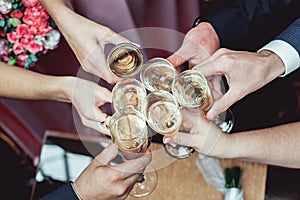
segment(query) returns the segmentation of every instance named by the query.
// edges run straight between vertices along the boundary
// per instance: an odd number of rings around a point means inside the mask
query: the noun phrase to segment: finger
[[[94,164],[94,167],[99,167],[109,165],[112,160],[118,155],[118,148],[112,143],[108,145],[100,154],[95,157],[92,163],[93,166]]]
[[[186,55],[189,55],[183,46],[181,46],[176,52],[167,58],[167,60],[173,64],[175,68],[178,68],[184,63],[188,60],[190,59],[190,57]]]
[[[104,87],[98,86],[97,89],[95,96],[96,101],[98,102],[98,106],[100,106],[108,102],[110,103],[112,102],[112,98],[113,96],[111,91]]]
[[[202,136],[197,134],[193,134],[187,133],[178,132],[175,136],[168,137],[164,136],[163,141],[165,144],[169,143],[169,144],[173,143],[184,146],[192,147],[196,147],[200,145],[202,140],[201,141]]]
[[[239,97],[237,93],[232,90],[234,89],[229,89],[222,97],[215,101],[211,108],[207,113],[206,115],[209,120],[211,120],[217,115],[225,111],[226,110],[236,102],[242,98],[243,97]],[[240,98],[237,98],[238,97]]]
[[[89,54],[87,58],[83,63],[84,69],[85,69],[89,72],[99,77],[100,77],[106,81],[110,84],[113,84],[120,80],[120,78],[118,77],[113,73],[111,71],[108,67],[105,54],[104,53],[104,44],[101,43],[100,45],[96,46],[94,50],[91,52]]]
[[[116,33],[115,33],[107,40],[113,44],[118,45],[116,44],[125,43],[131,43],[130,40],[129,40],[126,38]]]

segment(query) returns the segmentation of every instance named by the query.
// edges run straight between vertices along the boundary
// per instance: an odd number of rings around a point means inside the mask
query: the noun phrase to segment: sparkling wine
[[[172,91],[174,95],[180,104],[185,107],[199,107],[200,109],[204,109],[206,110],[211,106],[212,102],[212,97],[210,89],[208,85],[204,76],[203,76],[199,73],[193,70],[188,70],[178,75],[180,76],[175,78],[172,89]]]
[[[130,154],[131,153],[140,153],[145,151],[147,147],[147,128],[146,124],[144,120],[135,115],[124,115],[126,116],[122,116],[116,120],[110,128],[112,136],[113,142],[119,147],[122,152]]]
[[[113,94],[112,103],[114,111],[127,108],[132,108],[140,111],[142,102],[144,99],[146,95],[146,91],[142,84],[138,81],[134,79],[127,79],[120,82],[114,87],[112,92]]]
[[[139,48],[134,45],[130,43],[123,43],[119,45],[118,45],[114,48],[111,51],[108,56],[107,62],[110,68],[113,73],[120,77],[131,77],[138,73],[141,67],[143,62],[143,58],[142,53]]]
[[[176,133],[179,129],[181,125],[182,119],[181,113],[180,110],[177,105],[167,101],[158,101],[150,106],[149,109],[147,116],[148,122],[152,129],[159,133],[163,135]]]
[[[175,76],[177,73],[175,69],[171,63],[166,60],[162,58],[154,58],[150,60],[144,65],[143,65],[141,73],[141,80],[145,86],[149,91],[162,90],[166,91],[171,92],[172,88],[172,84]]]

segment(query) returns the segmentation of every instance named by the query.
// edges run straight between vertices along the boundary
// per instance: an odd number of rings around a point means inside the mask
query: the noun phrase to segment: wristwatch
[[[200,16],[196,18],[193,24],[193,27],[195,27],[199,25],[200,23],[205,22],[210,22],[205,18]]]

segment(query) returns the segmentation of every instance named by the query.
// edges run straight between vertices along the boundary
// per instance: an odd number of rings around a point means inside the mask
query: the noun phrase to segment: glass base
[[[140,180],[138,180],[136,184],[134,186],[129,195],[131,196],[138,197],[144,197],[150,194],[156,187],[158,180],[158,178],[156,170],[150,165],[148,165],[145,170]]]
[[[193,149],[195,148],[184,146],[173,144],[165,144],[164,147],[166,152],[172,157],[182,159],[186,158],[192,155],[195,150]]]

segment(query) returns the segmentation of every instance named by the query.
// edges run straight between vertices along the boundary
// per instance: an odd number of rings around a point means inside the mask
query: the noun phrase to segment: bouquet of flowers
[[[46,54],[48,50],[52,50],[56,48],[60,40],[60,33],[47,12],[38,0],[0,0],[0,60],[11,65],[14,65],[26,68],[32,67],[38,60],[39,54]]]

